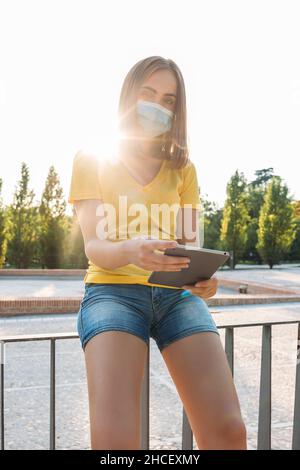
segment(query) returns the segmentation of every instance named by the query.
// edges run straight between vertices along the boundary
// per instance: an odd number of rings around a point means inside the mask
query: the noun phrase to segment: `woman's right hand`
[[[179,244],[174,240],[147,239],[139,238],[137,239],[130,239],[126,240],[129,262],[149,271],[181,271],[182,268],[186,268],[189,266],[190,258],[179,256],[169,256],[162,253],[155,253],[155,250],[163,251],[168,248],[174,248]]]

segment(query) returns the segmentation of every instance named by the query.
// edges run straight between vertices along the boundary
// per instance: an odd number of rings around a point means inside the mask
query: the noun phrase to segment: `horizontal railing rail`
[[[234,332],[236,328],[257,327],[262,327],[261,361],[260,380],[257,449],[271,449],[271,411],[272,385],[271,381],[272,363],[272,326],[277,325],[298,324],[297,349],[296,353],[297,361],[295,374],[295,388],[293,422],[292,450],[300,450],[300,360],[299,356],[300,350],[300,320],[229,324],[217,326],[221,329],[225,329],[225,351],[232,374],[234,377]],[[50,415],[49,448],[54,451],[56,444],[56,400],[55,396],[56,388],[56,341],[78,338],[78,333],[68,333],[20,335],[0,337],[1,357],[0,386],[1,439],[1,450],[5,449],[5,345],[9,343],[33,341],[49,341],[50,345],[49,357],[50,361]],[[149,385],[150,351],[148,347],[148,352],[142,389],[141,404],[141,449],[149,449],[150,432],[149,425]],[[183,406],[182,422],[181,449],[186,450],[193,450],[193,433],[186,413]]]

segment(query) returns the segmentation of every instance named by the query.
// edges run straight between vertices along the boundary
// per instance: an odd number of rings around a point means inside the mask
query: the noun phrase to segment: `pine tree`
[[[8,216],[9,222],[8,226],[9,234],[8,250],[7,259],[11,265],[17,268],[29,268],[34,261],[37,254],[38,244],[38,231],[37,208],[33,204],[34,194],[33,190],[29,190],[29,170],[25,162],[21,163],[21,178],[15,190],[12,204],[8,206]]]
[[[63,190],[60,184],[58,175],[53,166],[51,166],[46,180],[45,188],[42,195],[41,203],[39,209],[39,214],[40,236],[39,240],[40,250],[40,262],[43,268],[58,268],[62,266],[63,254],[63,245],[66,232],[66,226],[65,213],[66,203],[63,198]]]

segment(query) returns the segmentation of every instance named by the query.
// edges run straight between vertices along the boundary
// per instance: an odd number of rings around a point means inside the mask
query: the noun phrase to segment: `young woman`
[[[141,389],[150,337],[155,340],[177,389],[188,417],[199,449],[246,449],[246,432],[236,391],[217,327],[204,300],[216,294],[217,277],[179,288],[151,284],[146,281],[152,271],[178,271],[188,266],[189,258],[162,255],[165,249],[180,244],[198,245],[199,192],[195,166],[188,158],[185,87],[182,75],[178,67],[172,60],[154,56],[140,61],[133,66],[124,80],[119,103],[120,138],[114,159],[102,159],[81,150],[74,156],[70,191],[68,201],[74,205],[83,236],[85,252],[89,265],[85,278],[85,291],[78,314],[77,327],[85,357],[88,387],[91,441],[91,449],[140,449],[140,407]],[[157,208],[162,206],[163,214],[158,213]]]

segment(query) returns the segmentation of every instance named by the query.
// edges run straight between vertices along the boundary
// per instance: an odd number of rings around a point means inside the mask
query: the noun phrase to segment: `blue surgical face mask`
[[[137,117],[139,125],[141,126],[148,137],[155,137],[162,134],[171,129],[174,113],[166,108],[156,103],[144,100],[138,100],[136,105],[137,111]]]

